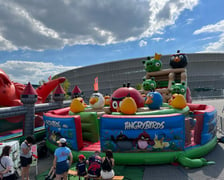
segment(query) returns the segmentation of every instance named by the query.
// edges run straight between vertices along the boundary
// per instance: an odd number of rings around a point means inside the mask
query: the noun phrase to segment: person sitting
[[[94,155],[90,156],[88,160],[89,167],[88,168],[88,175],[91,179],[92,178],[100,177],[101,167],[102,160],[100,156],[98,155],[100,154],[99,151],[95,151]]]
[[[111,150],[107,150],[106,152],[106,156],[102,158],[102,165],[101,176],[103,180],[112,180],[112,178],[113,178],[115,174],[113,169],[114,165],[114,161],[113,154]]]
[[[78,173],[79,179],[80,180],[80,177],[85,177],[86,180],[87,178],[86,177],[87,173],[86,169],[86,165],[88,162],[88,160],[86,160],[85,156],[82,154],[78,156],[78,161],[76,165],[77,175]]]

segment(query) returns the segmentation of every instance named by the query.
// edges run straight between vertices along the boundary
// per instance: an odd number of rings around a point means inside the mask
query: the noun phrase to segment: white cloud
[[[199,39],[200,41],[204,41],[213,39],[215,37],[210,37],[212,36],[208,37],[207,37]]]
[[[103,45],[112,44],[120,42],[139,40],[145,37],[149,37],[155,34],[164,33],[164,28],[175,23],[181,12],[187,9],[191,10],[195,6],[198,4],[198,0],[165,0],[161,1],[155,0],[118,0],[120,1],[109,0],[105,1],[99,0],[91,1],[93,0],[72,1],[68,0],[64,1],[59,1],[51,0],[45,1],[9,0],[11,1],[0,0],[0,50],[32,49],[33,50],[58,49],[67,46],[82,44],[94,44]]]
[[[205,48],[205,51],[208,52],[223,52],[224,50],[224,34],[223,32],[220,36],[219,40],[218,41],[209,43]]]
[[[195,35],[203,33],[209,33],[220,32],[224,32],[224,20],[222,20],[216,23],[217,24],[212,24],[204,26],[203,27],[199,29],[194,31],[193,34]]]
[[[191,10],[200,2],[197,0],[181,0],[183,1],[177,0],[165,0],[161,1],[155,0],[151,0],[149,3],[149,12],[150,10],[149,24],[150,24],[147,29],[143,34],[143,36],[150,36],[156,33],[160,33],[165,30],[164,29],[166,26],[173,25],[181,13],[183,11],[187,9],[190,10]]]
[[[139,42],[139,46],[142,47],[147,46],[147,41],[142,40]]]
[[[176,38],[167,38],[165,41],[167,42],[172,41],[176,40],[174,39]]]
[[[190,18],[186,20],[186,24],[190,24],[195,20],[192,18]]]
[[[37,84],[42,80],[48,81],[48,77],[51,76],[53,76],[59,73],[76,68],[78,67],[70,66],[61,66],[63,65],[57,66],[52,63],[39,62],[23,61],[19,61],[13,60],[11,61],[6,61],[5,63],[1,64],[0,63],[0,68],[8,75],[11,81],[18,82],[24,84],[28,84],[26,83],[30,82],[33,84]]]
[[[0,35],[0,50],[3,51],[7,50],[11,51],[12,50],[17,50],[17,46],[16,48],[15,46],[10,43],[12,42],[10,42],[4,38]]]
[[[156,41],[158,42],[162,40],[164,38],[157,37],[156,38],[152,38],[151,40]]]
[[[224,20],[222,20],[216,23],[217,24],[212,24],[201,27],[203,28],[198,29],[193,32],[194,35],[198,35],[203,33],[205,34],[207,33],[215,33],[215,37],[216,36],[217,36],[216,34],[219,33],[218,37],[218,41],[214,42],[210,42],[209,44],[204,47],[204,51],[209,52],[223,52],[224,50]],[[211,38],[210,34],[208,38]]]

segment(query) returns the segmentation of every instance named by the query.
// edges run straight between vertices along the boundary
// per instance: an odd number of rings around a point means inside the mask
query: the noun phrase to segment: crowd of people
[[[114,161],[113,154],[111,150],[107,150],[105,154],[105,157],[100,157],[100,155],[99,151],[95,151],[94,154],[87,159],[86,158],[82,153],[78,157],[78,161],[76,164],[77,173],[79,177],[83,177],[87,180],[93,178],[95,178],[100,177],[105,180],[109,180],[113,178],[114,176],[114,171],[113,169],[114,165]],[[68,146],[67,148],[67,143],[65,138],[61,138],[58,142],[59,143],[59,147],[55,150],[54,155],[53,165],[49,172],[48,177],[47,175],[46,179],[50,179],[50,177],[54,177],[54,175],[56,176],[56,180],[67,179],[68,173],[69,168],[71,167],[72,163],[73,156]]]
[[[15,180],[18,178],[18,174],[16,170],[14,168],[14,163],[11,157],[10,158],[11,149],[12,151],[11,146],[6,145],[6,146],[3,147],[2,152],[0,158],[0,179],[3,180]],[[20,154],[21,172],[21,179],[24,180],[29,180],[29,172],[30,166],[32,162],[32,155],[31,148],[35,141],[33,137],[34,136],[27,136],[25,140],[21,143],[20,150]]]
[[[76,163],[76,167],[78,174],[79,177],[83,177],[87,180],[93,178],[100,177],[105,180],[109,180],[113,178],[115,174],[114,173],[113,166],[114,168],[114,161],[113,154],[111,150],[107,150],[105,154],[105,157],[100,157],[100,155],[99,151],[95,151],[95,153],[87,159],[86,158],[83,154],[79,155],[78,158],[79,160],[77,164]]]
[[[79,177],[83,177],[87,180],[93,178],[100,177],[105,180],[111,180],[114,176],[114,171],[113,169],[114,165],[114,161],[113,154],[111,150],[107,150],[105,153],[105,157],[101,157],[99,151],[95,151],[93,155],[88,158],[88,159],[82,154],[78,156],[78,162],[76,163],[76,167],[77,173]],[[59,146],[54,153],[53,165],[48,174],[47,179],[54,179],[59,180],[63,179],[67,180],[68,172],[72,164],[73,157],[72,153],[70,149],[67,145],[67,142],[65,138],[60,138],[58,142]],[[21,177],[22,180],[29,180],[29,174],[30,166],[32,162],[32,153],[31,148],[35,141],[34,136],[27,136],[25,140],[21,143],[20,148]],[[10,157],[11,147],[7,145],[3,147],[2,152],[0,156],[0,180],[15,180],[18,178],[17,175],[12,158]]]

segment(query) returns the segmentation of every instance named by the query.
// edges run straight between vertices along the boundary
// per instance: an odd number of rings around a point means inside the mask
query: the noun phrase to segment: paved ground
[[[208,155],[204,157],[208,160],[215,161],[216,164],[214,165],[205,166],[200,168],[192,169],[187,169],[181,166],[181,165],[177,166],[169,165],[149,166],[146,166],[145,169],[144,173],[143,180],[191,180],[224,180],[224,144],[220,143],[218,143],[218,144],[213,151],[208,154]]]
[[[216,164],[194,169],[187,169],[181,166],[182,165],[177,166],[169,165],[163,165],[145,166],[144,174],[143,176],[143,180],[224,180],[224,144],[220,143],[218,143],[214,150],[204,157],[208,160],[214,161],[217,163]],[[218,99],[214,100],[200,100],[194,101],[194,103],[203,104],[208,104],[212,105],[217,109],[218,113],[218,115],[220,115],[224,117],[224,113],[222,113],[222,109],[224,104],[224,100],[222,99]],[[40,174],[44,172],[51,167],[53,159],[53,155],[49,154],[46,158],[40,159],[38,162],[38,174]],[[32,167],[30,172],[31,176],[30,179],[33,180],[35,179],[36,172],[36,168]],[[220,135],[219,133],[218,136]]]
[[[36,174],[41,174],[48,170],[52,166],[53,160],[53,155],[49,153],[45,158],[39,159],[37,164],[39,165],[36,167],[31,167],[30,170],[30,180],[35,180]],[[18,179],[20,180],[22,178]]]
[[[215,161],[216,164],[214,165],[205,166],[201,168],[191,169],[187,169],[181,166],[182,165],[177,166],[169,165],[163,165],[145,166],[144,174],[143,176],[143,180],[197,180],[224,180],[224,144],[220,143],[218,143],[214,150],[204,157],[208,160]],[[41,173],[40,174],[44,172],[51,167],[53,159],[53,155],[50,155],[46,158],[44,158],[38,161],[38,173]],[[31,180],[35,180],[36,169],[35,167],[31,167],[31,171],[30,172],[31,176]]]

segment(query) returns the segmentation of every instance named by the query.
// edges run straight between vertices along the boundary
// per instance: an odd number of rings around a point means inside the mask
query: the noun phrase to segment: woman
[[[67,147],[65,146],[67,145],[66,140],[65,138],[61,138],[58,142],[60,147],[58,147],[55,151],[54,155],[53,166],[56,170],[56,179],[59,180],[63,177],[64,180],[68,179],[67,178],[69,167],[71,166],[73,157],[70,149]],[[69,165],[67,161],[69,157]]]
[[[22,169],[21,174],[22,180],[27,179],[25,180],[29,180],[29,173],[30,165],[32,162],[32,154],[31,149],[32,145],[34,142],[34,138],[31,136],[27,136],[25,140],[23,141],[21,145],[20,156],[20,160]]]
[[[14,180],[16,179],[14,167],[14,164],[10,156],[9,155],[11,151],[11,147],[9,146],[5,146],[2,151],[2,153],[0,157],[0,178],[4,180]]]
[[[111,150],[107,150],[106,152],[106,156],[102,158],[102,166],[101,175],[102,179],[107,180],[112,180],[112,179],[114,176],[114,171],[113,169],[114,165],[114,161],[113,154]]]

